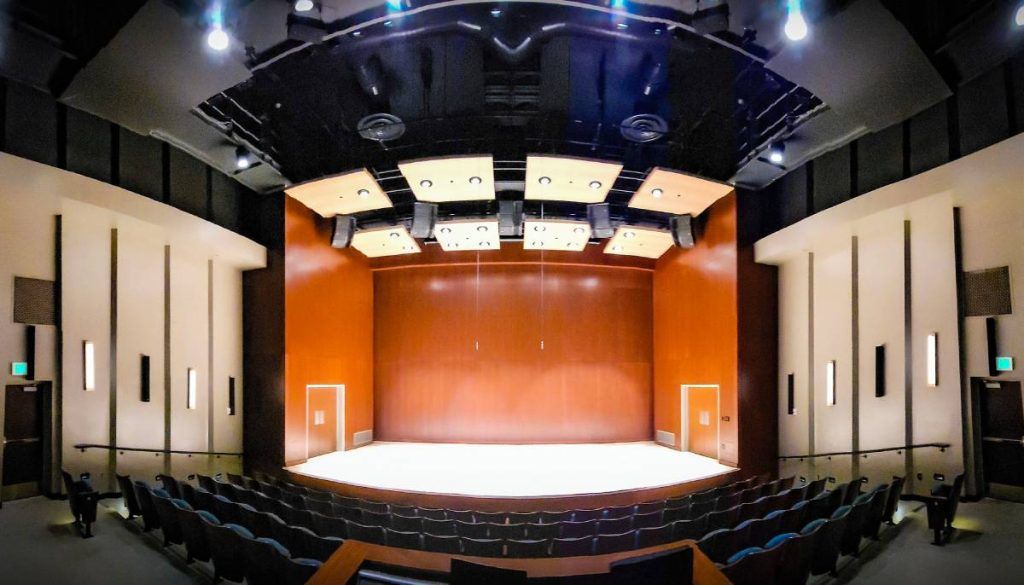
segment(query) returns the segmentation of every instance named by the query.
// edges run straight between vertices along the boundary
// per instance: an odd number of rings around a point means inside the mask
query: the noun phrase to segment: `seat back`
[[[583,522],[600,519],[604,517],[604,509],[580,509],[578,510],[573,510],[572,515],[572,522]]]
[[[129,476],[125,475],[115,474],[116,479],[120,490],[122,494],[129,518],[140,516],[142,512]]]
[[[390,529],[385,529],[385,542],[387,546],[417,550],[423,550],[422,535],[418,532],[412,532],[398,531]]]
[[[456,536],[456,524],[454,520],[437,520],[429,518],[422,518],[422,531],[427,534],[438,536]]]
[[[827,482],[827,478],[821,478],[813,481],[808,484],[808,491],[806,495],[807,498],[814,498],[819,494],[823,492]]]
[[[805,585],[810,575],[811,563],[817,531],[805,535],[797,534],[787,539],[780,545],[781,549],[778,566],[777,585]]]
[[[134,482],[136,497],[140,505],[144,523],[144,530],[148,531],[156,528],[160,528],[160,519],[152,498],[152,494],[147,484],[140,480]]]
[[[410,516],[394,514],[391,519],[391,528],[395,530],[409,532],[422,532],[423,530],[422,518],[415,516]]]
[[[592,537],[597,533],[598,520],[589,520],[580,522],[565,522],[561,524],[560,538],[569,539],[584,537]]]
[[[506,542],[506,556],[513,558],[538,558],[547,557],[550,552],[550,540],[546,539],[511,539]]]
[[[589,536],[574,538],[558,538],[552,539],[551,556],[558,557],[568,557],[592,555],[594,548],[594,538]]]
[[[697,543],[698,548],[711,560],[716,563],[723,563],[733,554],[739,550],[736,548],[737,534],[735,531],[728,529],[718,529],[703,536]]]
[[[525,538],[528,540],[547,540],[559,536],[561,526],[558,524],[525,524],[525,530],[526,534]]]
[[[243,539],[242,543],[245,561],[243,567],[246,585],[275,585],[282,579],[276,574],[279,563],[277,557],[290,557],[289,551],[282,545],[273,539],[262,537],[253,539]]]
[[[310,558],[286,558],[278,557],[278,567],[276,572],[280,579],[280,585],[304,585],[315,574],[322,564],[321,562]]]
[[[962,492],[965,475],[962,473],[955,477],[951,490],[949,492],[949,502],[946,510],[947,514],[947,524],[950,526],[955,518]]]
[[[384,544],[385,540],[384,532],[384,528],[377,526],[369,526],[353,522],[349,522],[347,526],[347,533],[349,539],[360,541],[373,544]]]
[[[196,559],[203,561],[210,561],[209,549],[203,524],[207,522],[220,524],[208,511],[199,511],[176,508],[175,510],[189,561]]]
[[[749,523],[747,527],[748,532],[747,539],[751,546],[759,546],[763,547],[771,538],[780,533],[780,523],[781,514],[770,518],[766,517],[747,521]]]
[[[459,537],[452,535],[437,535],[426,533],[423,536],[423,549],[427,551],[454,554],[461,554],[461,546]]]
[[[672,524],[664,524],[664,525],[653,527],[645,527],[636,529],[636,541],[635,548],[645,548],[659,545],[666,544],[672,541],[673,533],[673,528]]]
[[[850,508],[845,506],[838,509],[829,519],[819,519],[823,521],[817,531],[811,565],[811,574],[818,575],[829,573],[835,570],[837,560],[839,555],[841,539],[848,523]],[[808,524],[814,524],[814,520]],[[803,533],[807,527],[800,532]]]
[[[598,534],[595,544],[595,554],[603,554],[627,551],[635,549],[636,539],[636,532],[631,530],[618,534]]]
[[[771,549],[761,549],[757,547],[738,552],[734,557],[739,557],[727,560],[727,564],[720,570],[730,580],[733,585],[774,585],[776,582],[778,563],[782,550],[778,547]]]
[[[706,515],[693,520],[680,520],[673,523],[673,540],[692,540],[701,538],[707,530],[708,520]]]
[[[573,511],[546,511],[541,512],[540,523],[551,524],[562,522],[572,521]]]
[[[499,557],[504,555],[504,542],[502,539],[488,538],[483,539],[467,538],[461,538],[462,554],[471,556],[490,557]]]
[[[663,525],[663,513],[660,509],[656,511],[636,514],[632,517],[632,528],[635,529],[655,527]]]
[[[633,519],[630,515],[624,517],[609,519],[605,519],[598,521],[597,528],[597,534],[620,534],[631,530]]]
[[[391,517],[389,514],[385,513],[376,512],[364,509],[362,513],[362,524],[387,528],[391,528]]]
[[[861,501],[851,506],[846,526],[840,541],[840,552],[844,555],[850,555],[859,553],[861,539],[869,507],[869,501]]]
[[[736,506],[725,510],[712,512],[708,514],[708,530],[714,530],[722,528],[730,528],[738,523],[740,506]]]
[[[343,543],[343,539],[336,537],[313,537],[308,539],[309,549],[307,553],[310,557],[322,562],[326,562]]]
[[[156,479],[161,482],[163,489],[171,495],[172,499],[182,499],[183,495],[178,481],[172,476],[161,474],[156,476]]]
[[[314,532],[321,536],[328,536],[344,538],[348,538],[348,523],[345,519],[332,516],[326,516],[319,514],[313,514]]]
[[[184,544],[182,532],[178,520],[177,508],[171,499],[153,495],[152,499],[160,520],[161,530],[164,537],[164,542],[165,546],[169,544]],[[185,504],[184,500],[177,500]]]
[[[666,501],[662,500],[657,501],[638,503],[635,508],[634,514],[639,515],[643,514],[658,513],[662,512],[666,506]]]
[[[851,505],[861,493],[863,483],[861,479],[856,479],[845,484],[845,489],[844,498],[842,504],[845,505]]]
[[[893,518],[896,512],[905,481],[905,477],[898,476],[894,476],[888,490],[883,515],[883,521],[889,524],[893,524]]]
[[[890,486],[883,485],[878,487],[871,493],[867,512],[863,527],[862,536],[877,541]]]
[[[211,559],[215,569],[215,577],[241,582],[245,576],[245,540],[253,538],[252,534],[245,528],[235,524],[216,525],[205,523],[204,527],[210,549]]]
[[[635,513],[635,505],[623,505],[619,506],[612,506],[605,508],[603,513],[602,518],[607,519],[614,519],[631,516]]]

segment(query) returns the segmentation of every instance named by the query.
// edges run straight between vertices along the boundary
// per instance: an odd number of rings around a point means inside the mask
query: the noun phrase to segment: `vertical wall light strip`
[[[932,333],[927,336],[926,341],[926,350],[927,386],[934,387],[938,385],[938,333]]]
[[[85,391],[95,391],[95,350],[94,343],[90,341],[83,341],[83,386]]]
[[[836,364],[835,360],[829,360],[825,365],[826,405],[831,406],[836,405]]]
[[[197,403],[197,371],[193,368],[187,368],[187,397],[186,408],[192,410],[196,409]]]

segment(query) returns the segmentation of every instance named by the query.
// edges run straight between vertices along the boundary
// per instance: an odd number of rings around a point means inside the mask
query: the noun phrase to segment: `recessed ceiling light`
[[[215,26],[209,30],[206,40],[209,47],[217,51],[224,51],[230,46],[230,38],[226,32],[219,26]]]
[[[440,229],[440,232],[444,234],[448,234],[452,232],[451,228],[447,227],[444,227]]]
[[[533,229],[538,232],[543,232],[546,230],[546,226],[542,225],[535,225]]]
[[[538,182],[542,185],[547,185],[551,183],[551,178],[546,176],[543,176],[538,179]]]
[[[400,234],[396,232],[392,232],[388,235],[392,238],[399,238],[400,236]]]
[[[612,246],[611,250],[614,252],[618,252],[622,251],[622,246],[620,245],[614,245],[616,246]]]
[[[786,22],[784,26],[784,32],[789,39],[793,41],[800,41],[807,37],[808,31],[808,25],[802,13],[801,0],[788,0],[788,14]]]
[[[482,232],[487,232],[488,230],[488,226],[484,225],[481,225],[477,227],[477,231]]]
[[[360,189],[357,191],[357,195],[361,198],[365,199],[369,197],[371,195],[370,194],[369,190],[365,189]]]
[[[534,241],[533,243],[534,247],[543,247],[544,243],[543,241]]]
[[[497,9],[492,9],[490,12],[491,16],[497,18],[501,16],[502,12],[502,10],[495,8]]]
[[[420,181],[420,186],[424,188],[428,188],[432,187],[433,183],[429,179],[425,179]]]
[[[632,231],[627,231],[623,233],[623,237],[626,238],[630,239],[635,237],[636,233]]]
[[[314,2],[311,0],[297,0],[294,4],[294,8],[296,12],[308,12],[314,8]]]
[[[236,147],[236,168],[240,170],[248,169],[252,165],[251,154],[248,150],[241,146]]]
[[[581,227],[578,227],[574,228],[573,232],[577,234],[583,234],[585,233],[585,229]]]
[[[660,198],[663,194],[663,190],[660,188],[653,188],[651,192],[651,196],[655,198]]]
[[[469,183],[473,185],[478,185],[482,183],[482,181],[481,177],[477,176],[473,176],[469,178]]]
[[[485,241],[482,241],[478,243],[480,247],[489,247],[489,243]]]
[[[413,249],[413,247],[409,245],[402,246],[404,251],[412,251]]]
[[[770,144],[768,155],[769,161],[775,164],[780,164],[784,161],[785,143],[781,141]]]
[[[592,181],[589,183],[589,187],[593,189],[599,189],[602,187],[602,183],[599,181],[594,180],[596,181]]]

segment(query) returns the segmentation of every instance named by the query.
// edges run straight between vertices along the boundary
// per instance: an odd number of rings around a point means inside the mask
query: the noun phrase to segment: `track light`
[[[808,31],[808,25],[802,13],[801,0],[788,0],[787,4],[788,8],[788,13],[786,22],[784,26],[784,31],[787,37],[793,41],[800,41],[807,37]]]
[[[768,158],[771,163],[776,164],[781,164],[784,160],[785,145],[782,141],[778,142],[772,143],[768,150]]]
[[[238,146],[235,153],[236,157],[236,168],[240,170],[248,169],[252,164],[252,156],[250,152],[242,146]]]
[[[221,26],[214,26],[208,31],[206,38],[206,42],[211,49],[218,51],[224,51],[230,46],[230,38]]]
[[[294,10],[297,12],[308,12],[314,8],[314,2],[311,0],[297,0],[294,4]]]

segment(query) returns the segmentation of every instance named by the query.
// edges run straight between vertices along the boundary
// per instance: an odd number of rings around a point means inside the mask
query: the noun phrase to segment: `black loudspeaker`
[[[670,227],[675,245],[682,248],[693,248],[695,244],[693,229],[692,215],[686,214],[684,215],[675,216],[670,219]]]
[[[354,216],[339,215],[335,217],[335,225],[331,245],[335,248],[346,248],[350,246],[356,227],[356,222]]]
[[[587,214],[593,237],[600,238],[611,238],[614,234],[614,228],[611,223],[610,210],[610,204],[606,203],[600,203],[598,204],[590,204],[587,208]]]
[[[438,214],[438,206],[432,203],[418,202],[413,203],[414,209],[411,233],[412,237],[422,239],[432,237]]]
[[[30,381],[35,379],[36,345],[36,328],[32,325],[26,326],[26,336],[25,341],[26,345],[25,352],[27,367],[25,378]]]
[[[519,200],[503,200],[499,202],[499,235],[516,237],[522,235],[523,211],[523,201]]]
[[[993,316],[986,318],[986,329],[987,351],[989,373],[990,377],[1000,375],[997,366],[997,357],[998,353],[997,346],[997,333],[996,320]]]

